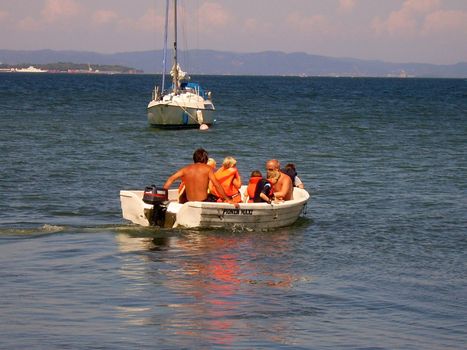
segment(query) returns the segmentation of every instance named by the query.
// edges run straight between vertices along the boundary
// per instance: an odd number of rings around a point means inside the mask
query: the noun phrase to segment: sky
[[[298,52],[335,57],[366,59],[402,63],[414,62],[440,64],[453,64],[467,61],[467,0],[179,0],[179,40],[181,49],[208,49],[243,53],[267,51]],[[0,49],[23,50],[47,49],[89,51],[108,53],[162,49],[165,6],[165,0],[0,0]]]

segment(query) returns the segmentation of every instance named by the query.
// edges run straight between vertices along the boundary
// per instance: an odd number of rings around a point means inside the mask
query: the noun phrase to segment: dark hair
[[[206,164],[208,160],[208,155],[207,151],[202,148],[198,148],[194,153],[193,155],[193,159],[194,163],[202,163]]]
[[[283,171],[286,174],[291,178],[292,182],[294,182],[297,175],[296,169],[294,164],[292,163],[288,163],[285,167]]]
[[[262,173],[258,170],[253,170],[255,171],[252,171],[250,176],[253,177],[262,177]]]

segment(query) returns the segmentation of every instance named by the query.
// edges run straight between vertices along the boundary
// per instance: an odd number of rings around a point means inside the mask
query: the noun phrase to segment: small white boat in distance
[[[266,203],[239,203],[239,208],[235,208],[233,204],[223,203],[201,202],[189,202],[182,204],[178,203],[178,189],[173,189],[168,191],[168,201],[164,205],[165,216],[161,226],[168,228],[184,227],[189,228],[216,228],[265,230],[288,226],[294,223],[303,212],[309,199],[309,194],[305,189],[294,188],[293,200],[270,204]],[[143,190],[121,190],[120,196],[123,218],[141,226],[154,226],[154,206],[143,202]],[[242,186],[241,193],[245,191],[246,186]]]
[[[30,66],[27,68],[18,68],[15,70],[13,71],[20,73],[47,73],[47,70],[43,70],[35,67],[34,66]]]
[[[183,128],[199,128],[201,125],[203,131],[214,123],[214,114],[215,108],[212,101],[210,92],[206,91],[197,83],[187,82],[190,78],[187,73],[182,71],[177,59],[177,1],[173,0],[174,4],[173,10],[174,16],[174,24],[173,65],[170,73],[172,77],[172,87],[166,91],[165,86],[166,61],[167,51],[167,40],[169,5],[169,0],[166,1],[166,13],[162,81],[161,87],[156,86],[152,94],[152,98],[147,107],[149,125],[158,128],[180,129]]]

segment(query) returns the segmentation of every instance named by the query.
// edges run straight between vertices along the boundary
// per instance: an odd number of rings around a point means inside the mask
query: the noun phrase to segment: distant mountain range
[[[289,53],[270,51],[255,53],[239,53],[208,50],[191,50],[184,52],[179,52],[182,68],[192,74],[221,75],[272,75],[305,76],[400,77],[424,77],[467,78],[467,62],[450,65],[441,65],[418,63],[394,63],[371,60],[364,60],[348,58],[335,58],[304,53]],[[103,54],[94,52],[41,50],[32,51],[0,50],[0,63],[9,64],[42,64],[62,62],[108,65],[120,65],[134,68],[149,73],[160,73],[162,69],[162,50],[135,52],[126,52],[110,54]]]

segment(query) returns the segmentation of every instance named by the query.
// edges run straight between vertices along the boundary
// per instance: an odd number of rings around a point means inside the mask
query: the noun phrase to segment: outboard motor
[[[143,198],[143,200],[145,203],[153,205],[152,215],[149,219],[151,225],[155,226],[164,227],[166,212],[168,204],[168,189],[158,188],[154,185],[145,187]]]

